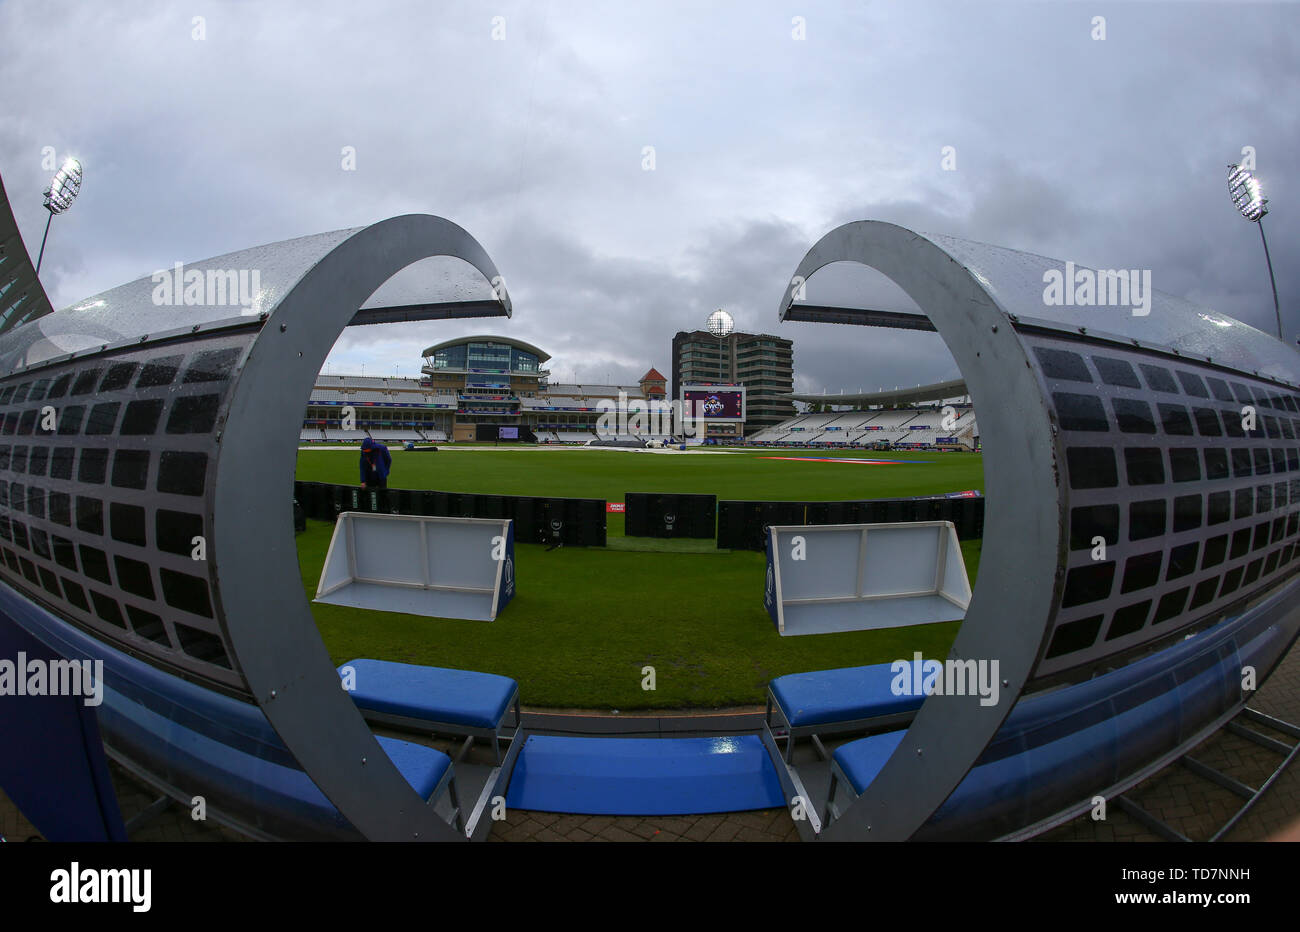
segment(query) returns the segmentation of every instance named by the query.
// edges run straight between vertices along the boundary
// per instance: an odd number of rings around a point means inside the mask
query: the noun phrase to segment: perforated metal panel
[[[1060,492],[1068,513],[1068,550],[1063,591],[1035,673],[1040,678],[1078,667],[1094,667],[1123,653],[1218,618],[1227,606],[1266,591],[1296,568],[1300,522],[1300,396],[1288,388],[1186,359],[1112,346],[1027,334],[1058,424],[1065,468]],[[1253,409],[1256,429],[1243,430],[1243,417]]]
[[[217,440],[225,418],[228,393],[257,330],[256,324],[242,332],[74,360],[0,380],[0,578],[98,637],[181,674],[248,695],[216,615],[209,559],[210,507]]]

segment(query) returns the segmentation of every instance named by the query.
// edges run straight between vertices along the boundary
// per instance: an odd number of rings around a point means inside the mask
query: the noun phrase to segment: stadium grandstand
[[[421,378],[318,374],[299,435],[302,443],[359,442],[368,436],[389,443],[496,442],[511,427],[520,441],[554,444],[581,444],[610,437],[653,441],[669,439],[667,431],[624,429],[623,433],[600,431],[602,414],[622,396],[630,403],[666,400],[666,378],[651,367],[636,384],[550,383],[547,353],[529,343],[506,337],[471,336],[444,342],[424,350]],[[958,380],[908,388],[856,394],[792,394],[790,399],[811,409],[740,440],[744,445],[873,449],[979,449],[979,429],[964,381]]]
[[[442,442],[448,440],[455,421],[458,402],[456,394],[435,392],[419,379],[346,375],[319,375],[311,393],[300,437],[303,442],[355,442],[369,436],[386,441]],[[345,409],[351,407],[355,412],[354,420],[345,420]]]
[[[602,401],[617,402],[621,395],[631,402],[665,399],[665,377],[651,367],[636,385],[551,383],[545,364],[551,357],[536,346],[515,339],[496,336],[473,336],[447,341],[424,350],[421,378],[318,375],[309,399],[300,436],[301,442],[357,442],[368,436],[384,441],[439,442],[494,441],[502,437],[501,428],[515,428],[518,440],[546,443],[583,443],[597,438]],[[666,438],[660,432],[626,434],[647,441]]]
[[[964,381],[956,380],[907,389],[855,394],[793,394],[792,400],[806,404],[813,409],[758,432],[747,439],[747,443],[756,445],[872,449],[932,449],[979,450],[979,429]]]

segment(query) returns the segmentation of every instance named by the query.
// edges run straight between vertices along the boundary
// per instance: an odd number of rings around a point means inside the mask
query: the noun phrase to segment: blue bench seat
[[[303,770],[258,706],[192,683],[128,655],[96,639],[0,586],[0,609],[64,657],[88,658],[103,661],[103,702],[95,711],[107,756],[154,789],[189,806],[194,795],[205,797],[211,819],[251,836],[271,840],[359,840],[363,838]],[[376,736],[381,748],[421,799],[434,804],[447,792],[456,827],[464,829],[452,759],[440,750],[400,739]]]
[[[438,750],[411,742],[376,735],[377,742],[422,800],[429,800],[452,766],[452,760],[448,755]]]
[[[1081,800],[1116,784],[1148,762],[1140,737],[1169,748],[1193,736],[1194,730],[1184,731],[1184,720],[1206,721],[1230,708],[1240,696],[1240,670],[1245,652],[1218,653],[1203,640],[1184,642],[1114,673],[1020,701],[968,774],[915,837],[957,836],[994,823],[1009,833],[1052,811],[1060,785],[1070,785]],[[851,741],[834,750],[827,825],[837,784],[842,780],[858,796],[871,784],[900,743],[906,731],[898,730]],[[1108,680],[1123,683],[1119,688],[1108,685]],[[1194,714],[1198,703],[1207,707]]]
[[[108,687],[100,718],[117,751],[167,757],[175,779],[197,785],[207,779],[221,788],[208,793],[211,802],[234,818],[228,821],[256,837],[343,840],[360,837],[344,817],[286,751],[276,756],[268,748],[231,740],[232,733],[224,733],[224,740],[177,722]],[[457,829],[463,827],[451,757],[436,749],[394,738],[376,736],[377,742],[420,798],[432,802],[448,791]],[[247,812],[267,809],[276,815],[266,822],[242,821]]]
[[[850,742],[837,748],[833,755],[833,761],[855,792],[860,795],[880,771],[902,741],[905,729],[876,735]]]
[[[913,716],[925,698],[921,695],[895,694],[893,686],[898,676],[891,663],[879,664],[787,675],[775,678],[770,682],[767,713],[769,728],[773,723],[773,712],[778,713],[777,726],[786,725],[789,732],[785,759],[790,760],[795,736],[841,731],[860,731],[904,722]],[[909,671],[914,662],[908,661]]]
[[[354,678],[353,701],[368,719],[409,728],[468,736],[467,747],[474,737],[491,737],[500,763],[498,735],[510,708],[514,706],[517,726],[519,720],[518,685],[513,679],[498,675],[370,659],[355,659],[338,667],[341,676],[345,676],[350,667]]]

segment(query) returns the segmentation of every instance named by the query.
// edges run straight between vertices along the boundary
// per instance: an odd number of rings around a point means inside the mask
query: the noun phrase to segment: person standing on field
[[[361,443],[360,470],[361,488],[387,488],[387,480],[391,467],[391,458],[388,448],[383,444],[368,437]]]

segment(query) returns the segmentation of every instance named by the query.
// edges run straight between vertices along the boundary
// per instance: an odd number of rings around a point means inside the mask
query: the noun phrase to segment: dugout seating
[[[283,762],[267,759],[199,729],[187,728],[147,708],[145,704],[117,697],[101,711],[101,720],[116,746],[140,751],[148,748],[175,761],[178,773],[204,773],[204,779],[219,780],[228,795],[243,802],[232,806],[230,800],[216,800],[226,807],[273,807],[280,819],[295,826],[293,837],[310,837],[320,840],[344,840],[354,830],[304,771],[290,760]],[[425,802],[435,803],[446,792],[456,829],[465,830],[452,759],[441,751],[408,741],[376,735],[379,745],[411,786]],[[234,823],[235,827],[256,837],[285,838],[279,832],[266,836],[254,826]]]
[[[895,695],[890,686],[898,674],[892,671],[893,663],[880,664],[785,675],[774,679],[769,683],[765,720],[769,732],[784,730],[786,734],[785,761],[791,762],[796,738],[810,736],[820,756],[827,757],[817,735],[850,732],[865,732],[883,729],[910,721],[924,700],[923,696]],[[907,676],[911,677],[913,662],[909,660]]]
[[[925,841],[926,835],[958,838],[979,826],[1000,825],[1007,834],[1033,822],[1039,800],[1062,780],[1075,785],[1082,799],[1122,783],[1143,762],[1144,742],[1157,739],[1175,742],[1191,739],[1204,722],[1231,710],[1243,695],[1241,676],[1243,665],[1261,664],[1285,642],[1277,631],[1260,624],[1242,626],[1240,615],[1117,670],[1081,682],[1020,700],[979,760],[915,839]],[[829,825],[845,807],[836,805],[837,791],[855,799],[873,781],[907,733],[896,729],[849,742],[834,749],[823,826]]]
[[[299,765],[257,706],[203,687],[154,667],[82,632],[36,606],[21,608],[17,595],[0,591],[0,611],[21,619],[30,630],[63,656],[92,658],[103,661],[104,702],[96,710],[109,758],[123,764],[143,757],[166,758],[171,778],[162,786],[140,775],[158,790],[188,807],[196,791],[207,799],[209,818],[256,838],[268,840],[359,840],[360,836]],[[404,740],[377,736],[377,741],[420,798],[437,805],[445,793],[451,809],[448,819],[460,830],[465,829],[452,759],[438,750]],[[187,710],[183,720],[176,719],[177,709]]]
[[[519,691],[515,680],[499,675],[369,659],[355,659],[339,667],[340,677],[346,677],[352,671],[355,687],[348,691],[366,720],[416,732],[464,736],[465,741],[456,759],[461,760],[477,737],[491,740],[497,764],[501,764],[500,737],[507,728],[506,719],[512,708],[514,712],[513,728],[507,735],[513,746],[520,724]]]

